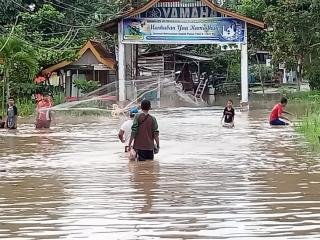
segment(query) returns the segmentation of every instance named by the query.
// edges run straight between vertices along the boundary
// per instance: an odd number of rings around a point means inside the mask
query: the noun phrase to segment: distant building
[[[90,40],[79,51],[77,59],[73,61],[68,61],[66,60],[47,68],[42,71],[42,76],[50,76],[49,82],[53,85],[58,85],[63,87],[67,98],[77,98],[83,95],[79,89],[75,86],[74,81],[78,79],[90,80],[99,81],[101,85],[105,85],[115,81],[116,79],[116,67],[117,63],[115,59],[100,42]]]

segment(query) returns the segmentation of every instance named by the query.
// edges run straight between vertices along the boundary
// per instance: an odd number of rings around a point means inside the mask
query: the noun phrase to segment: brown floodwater
[[[153,111],[159,122],[161,137],[161,150],[154,161],[144,162],[129,162],[122,152],[123,147],[117,138],[117,130],[122,120],[103,118],[93,122],[79,121],[64,123],[60,121],[49,131],[36,131],[31,124],[21,124],[18,132],[0,131],[0,239],[159,239],[320,239],[320,158],[307,150],[305,141],[291,127],[271,128],[266,121],[268,114],[267,110],[257,107],[248,113],[236,112],[236,126],[233,130],[220,127],[221,108],[212,107],[199,109],[181,108]]]

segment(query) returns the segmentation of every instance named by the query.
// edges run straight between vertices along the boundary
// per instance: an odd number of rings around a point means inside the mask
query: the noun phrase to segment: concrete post
[[[160,108],[161,100],[161,79],[159,74],[158,76],[158,80],[157,78],[158,82],[157,97],[157,102],[158,108]]]
[[[241,44],[241,101],[243,105],[248,106],[248,96],[249,92],[248,75],[248,55],[247,36],[247,24],[245,23],[244,43]]]
[[[122,22],[121,20],[118,24],[118,77],[119,83],[118,81],[119,91],[119,101],[122,102],[126,100],[125,77],[126,79],[125,66],[125,46],[122,42],[123,31],[122,26]]]
[[[287,82],[287,75],[286,68],[284,68],[283,71],[283,83],[286,84]]]

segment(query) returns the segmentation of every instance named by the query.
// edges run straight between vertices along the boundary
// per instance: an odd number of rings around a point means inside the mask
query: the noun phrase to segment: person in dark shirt
[[[131,145],[134,140],[133,148],[136,152],[137,156],[137,160],[141,161],[148,160],[154,160],[154,153],[158,152],[160,147],[159,144],[159,134],[157,121],[155,117],[149,114],[149,110],[151,109],[151,104],[149,100],[143,100],[141,103],[141,107],[142,113],[136,114],[133,123],[131,130],[132,130],[130,139],[129,144],[129,153],[131,150]],[[156,147],[154,146],[156,141]]]
[[[233,101],[228,99],[226,107],[224,108],[223,115],[221,121],[225,121],[223,122],[223,126],[230,127],[234,127],[234,120],[235,112],[233,106]]]
[[[10,97],[8,100],[7,117],[6,121],[5,126],[7,129],[16,129],[17,127],[17,123],[18,111],[16,106],[15,105],[15,101],[13,97]]]

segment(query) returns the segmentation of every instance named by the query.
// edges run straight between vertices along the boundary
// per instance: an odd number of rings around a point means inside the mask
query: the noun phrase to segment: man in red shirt
[[[283,96],[280,102],[281,103],[276,104],[273,108],[270,115],[269,120],[270,121],[270,125],[289,125],[289,124],[281,120],[282,119],[289,121],[291,121],[290,120],[282,115],[283,113],[291,115],[294,115],[290,113],[284,110],[284,109],[287,104],[288,100],[284,97]]]

